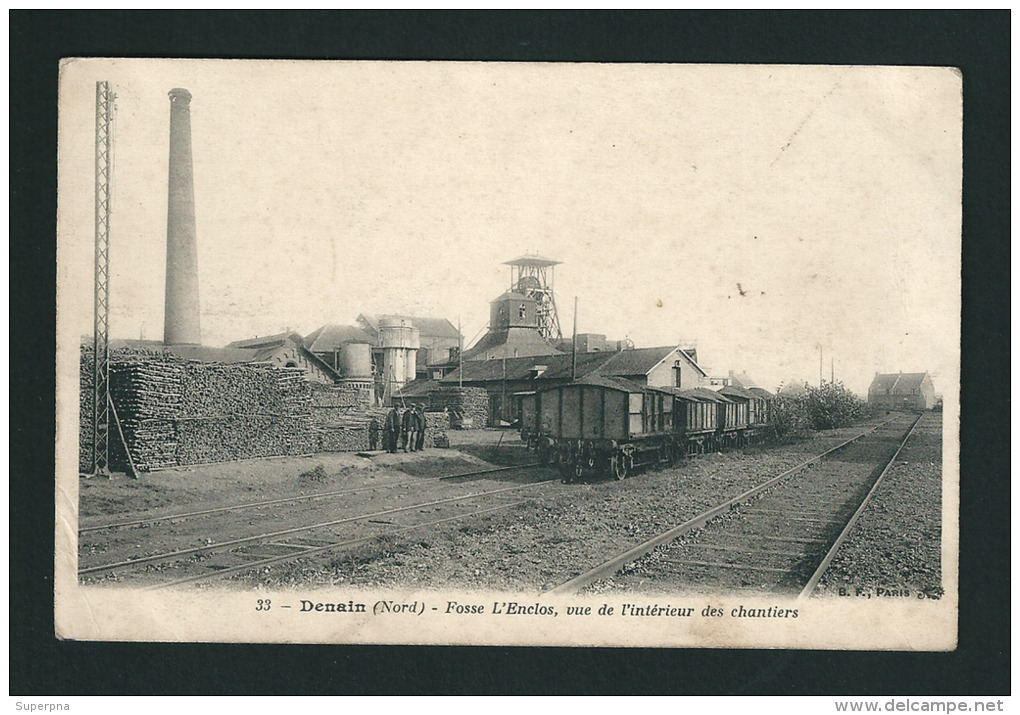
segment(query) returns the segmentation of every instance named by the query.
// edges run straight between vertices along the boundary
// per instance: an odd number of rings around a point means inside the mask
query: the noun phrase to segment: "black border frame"
[[[981,12],[562,12],[44,12],[10,11],[10,385],[10,694],[20,694],[541,694],[1006,694],[1010,693],[1009,528],[1009,183],[1010,12]],[[951,653],[873,653],[863,652],[177,644],[58,642],[53,635],[53,492],[57,62],[66,56],[311,58],[542,61],[879,64],[959,66],[964,76],[964,186],[960,625],[959,649]]]

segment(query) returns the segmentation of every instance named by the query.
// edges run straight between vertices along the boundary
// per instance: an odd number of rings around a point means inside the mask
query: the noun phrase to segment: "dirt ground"
[[[325,553],[275,565],[271,572],[236,576],[231,583],[238,588],[306,587],[331,585],[530,589],[541,590],[580,573],[610,555],[627,548],[716,504],[721,497],[738,493],[861,431],[861,427],[817,433],[803,441],[775,448],[755,447],[688,458],[679,467],[639,472],[623,482],[605,481],[567,485],[552,483],[521,494],[522,503],[502,512],[475,516],[438,527],[375,538],[371,543],[340,553]],[[140,516],[158,516],[272,499],[358,489],[357,497],[309,502],[307,507],[279,507],[169,523],[168,528],[82,533],[79,552],[83,562],[105,563],[124,553],[141,555],[225,540],[347,514],[366,514],[399,506],[553,477],[545,470],[532,470],[527,478],[511,471],[477,478],[436,482],[430,478],[499,466],[534,463],[534,458],[512,430],[450,431],[451,448],[408,454],[375,454],[334,453],[193,467],[152,473],[137,479],[81,480],[81,526],[104,524]]]
[[[135,479],[119,473],[110,479],[80,478],[80,516],[82,523],[101,522],[107,517],[144,512],[150,517],[262,500],[302,495],[344,488],[383,483],[414,471],[417,476],[433,476],[485,468],[490,464],[470,452],[496,452],[497,463],[512,464],[524,450],[518,438],[515,451],[508,446],[497,451],[487,442],[479,441],[465,449],[430,449],[417,453],[397,453],[373,452],[369,458],[354,453],[323,453],[306,457],[284,457],[178,468],[144,474]],[[318,466],[325,473],[325,477],[315,473]]]
[[[79,568],[87,568],[243,539],[271,532],[363,516],[425,502],[500,489],[553,476],[537,470],[474,474],[463,479],[437,481],[438,477],[474,473],[498,466],[534,463],[520,439],[510,440],[498,431],[468,435],[464,449],[431,449],[413,453],[325,453],[307,457],[290,457],[188,467],[143,474],[137,480],[119,474],[110,479],[80,479],[80,501]],[[146,566],[146,573],[138,574],[136,569],[97,573],[84,578],[88,582],[146,578],[166,579],[187,567],[186,563]],[[368,519],[346,525],[336,538],[324,533],[323,539],[340,541],[352,536],[369,536],[384,528]],[[101,528],[108,524],[182,515],[240,505],[257,505],[253,508],[136,524],[123,528]],[[294,502],[267,504],[263,502],[314,496]],[[492,458],[490,463],[471,452]]]

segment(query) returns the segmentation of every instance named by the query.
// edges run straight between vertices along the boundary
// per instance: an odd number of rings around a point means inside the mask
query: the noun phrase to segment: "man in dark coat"
[[[395,406],[387,414],[384,424],[384,447],[387,452],[393,453],[397,451],[397,441],[400,430],[400,416]]]
[[[421,405],[417,405],[415,409],[415,413],[417,425],[416,434],[417,439],[416,444],[416,450],[419,451],[423,450],[425,437],[426,421],[424,410]]]
[[[406,409],[403,414],[401,424],[401,435],[400,439],[401,447],[407,453],[408,447],[410,444],[410,451],[414,451],[414,438],[413,433],[414,417],[412,409]]]

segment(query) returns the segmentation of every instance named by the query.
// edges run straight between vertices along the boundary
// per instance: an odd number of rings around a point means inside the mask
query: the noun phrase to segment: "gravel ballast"
[[[930,412],[923,415],[917,427],[841,548],[819,584],[816,595],[830,596],[939,598],[943,594],[941,560],[942,480],[942,413]]]
[[[566,580],[596,564],[706,510],[724,498],[738,494],[861,432],[861,427],[822,432],[796,444],[771,448],[758,447],[692,457],[678,467],[639,473],[622,482],[604,481],[577,485],[536,497],[506,512],[466,520],[438,529],[387,539],[343,554],[310,558],[276,566],[271,573],[252,574],[235,579],[244,587],[331,586],[387,587],[542,590]]]

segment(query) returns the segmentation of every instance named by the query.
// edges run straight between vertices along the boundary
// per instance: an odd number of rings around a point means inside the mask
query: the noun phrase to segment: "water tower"
[[[535,301],[537,310],[538,326],[541,336],[548,340],[561,340],[562,335],[554,298],[554,266],[561,263],[535,254],[526,254],[520,257],[504,263],[511,267],[511,281],[510,290],[523,295]]]

